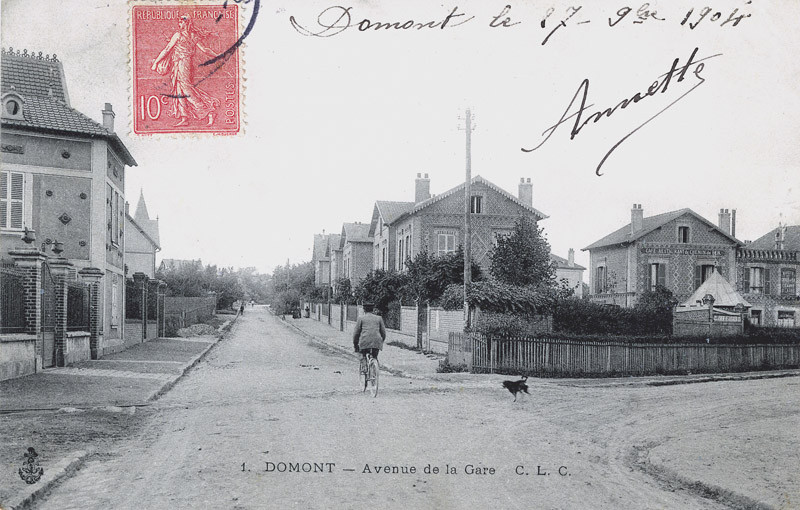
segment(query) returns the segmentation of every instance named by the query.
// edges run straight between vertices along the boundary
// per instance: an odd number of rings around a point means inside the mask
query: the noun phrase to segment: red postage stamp
[[[132,65],[133,133],[143,135],[161,133],[207,133],[231,135],[239,133],[242,121],[241,105],[238,4],[227,2],[223,5],[137,5],[131,9]]]

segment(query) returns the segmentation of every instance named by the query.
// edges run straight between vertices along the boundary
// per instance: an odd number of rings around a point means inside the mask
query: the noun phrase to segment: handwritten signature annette
[[[589,79],[583,80],[558,122],[543,131],[544,139],[537,145],[531,149],[522,148],[522,152],[532,152],[538,149],[548,141],[559,126],[574,119],[573,126],[570,133],[570,140],[574,139],[591,121],[594,125],[604,118],[610,117],[617,112],[657,94],[664,94],[677,87],[673,84],[683,82],[690,69],[695,78],[694,84],[657,113],[635,128],[615,143],[602,159],[596,169],[596,175],[603,175],[600,170],[613,151],[633,134],[677,103],[704,83],[705,79],[701,75],[705,65],[704,61],[722,55],[716,54],[696,59],[699,48],[695,47],[685,65],[679,66],[680,58],[675,58],[668,72],[657,77],[655,81],[648,87],[646,92],[637,92],[628,98],[623,99],[615,106],[596,111],[584,118],[584,113],[595,105],[587,103],[589,88]],[[573,111],[576,106],[576,102],[580,102],[577,111]]]

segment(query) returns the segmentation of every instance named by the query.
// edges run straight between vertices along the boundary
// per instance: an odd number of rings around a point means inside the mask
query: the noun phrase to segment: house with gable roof
[[[376,203],[370,228],[375,234],[373,252],[380,257],[381,268],[384,261],[383,249],[387,247],[386,269],[401,271],[405,269],[405,261],[413,258],[419,253],[425,251],[436,254],[454,253],[464,242],[464,182],[438,195],[431,195],[428,175],[417,174],[415,182],[415,203],[395,202],[389,207]],[[511,234],[519,216],[526,216],[537,222],[548,217],[533,207],[533,186],[530,180],[521,179],[517,197],[480,176],[471,179],[471,241],[472,257],[485,271],[490,267],[490,251],[494,248],[496,237]]]
[[[155,278],[156,268],[156,253],[161,250],[158,218],[150,219],[142,190],[140,195],[134,215],[130,216],[126,202],[125,228],[124,230],[126,263],[129,274],[142,273],[151,279]]]
[[[415,206],[414,202],[380,201],[375,201],[369,234],[373,239],[373,269],[389,270],[397,267],[396,260],[396,252],[393,248],[396,244],[397,230],[394,224],[395,220],[404,214],[409,212]],[[424,178],[427,179],[427,173]]]
[[[340,277],[349,279],[352,289],[356,287],[361,280],[373,269],[373,239],[370,235],[370,224],[357,222],[343,224],[340,240],[341,264],[337,262]]]
[[[31,267],[44,264],[45,257],[52,256],[55,248],[58,261],[68,276],[76,270],[89,270],[86,277],[97,278],[97,305],[99,312],[98,333],[92,332],[91,355],[95,357],[124,348],[125,244],[125,168],[137,165],[136,161],[114,129],[114,111],[106,102],[101,124],[71,107],[62,62],[53,56],[2,49],[1,98],[2,149],[0,212],[0,243],[4,260],[10,251],[28,250],[31,254],[26,263]],[[43,359],[44,367],[53,362],[51,347],[37,345],[37,351]],[[21,238],[26,230],[35,233],[35,245],[31,235],[23,236],[33,244],[23,244]]]
[[[634,204],[631,213],[631,222],[584,248],[590,255],[590,297],[595,302],[629,307],[635,305],[641,294],[660,285],[670,290],[678,301],[685,300],[716,271],[734,285],[736,281],[736,249],[743,244],[731,234],[731,215],[726,208],[720,211],[718,225],[714,224],[688,208],[646,217],[640,204]]]
[[[555,264],[555,273],[557,281],[566,280],[569,289],[573,290],[573,296],[579,298],[583,298],[583,272],[586,268],[574,262],[574,250],[570,248],[568,254],[568,258],[565,259],[552,253],[550,255],[551,262]]]
[[[793,226],[779,226],[756,240],[745,244],[737,253],[738,289],[752,304],[749,313],[751,322],[758,325],[789,327],[800,327],[800,225]]]

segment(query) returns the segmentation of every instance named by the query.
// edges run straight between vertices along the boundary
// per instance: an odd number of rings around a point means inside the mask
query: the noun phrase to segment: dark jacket
[[[374,348],[381,349],[386,336],[385,326],[381,317],[370,313],[368,313],[358,319],[353,336],[354,347],[360,350],[363,349]]]

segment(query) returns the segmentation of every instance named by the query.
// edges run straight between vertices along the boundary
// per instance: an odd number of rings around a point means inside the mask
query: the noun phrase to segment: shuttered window
[[[666,264],[660,263],[650,263],[649,280],[649,286],[648,286],[651,291],[655,290],[656,286],[666,287]]]
[[[0,228],[21,230],[24,226],[24,173],[4,171],[0,173]]]
[[[695,266],[695,271],[694,288],[695,290],[700,287],[700,285],[708,279],[715,270],[715,266],[710,264],[706,264],[702,265]]]

